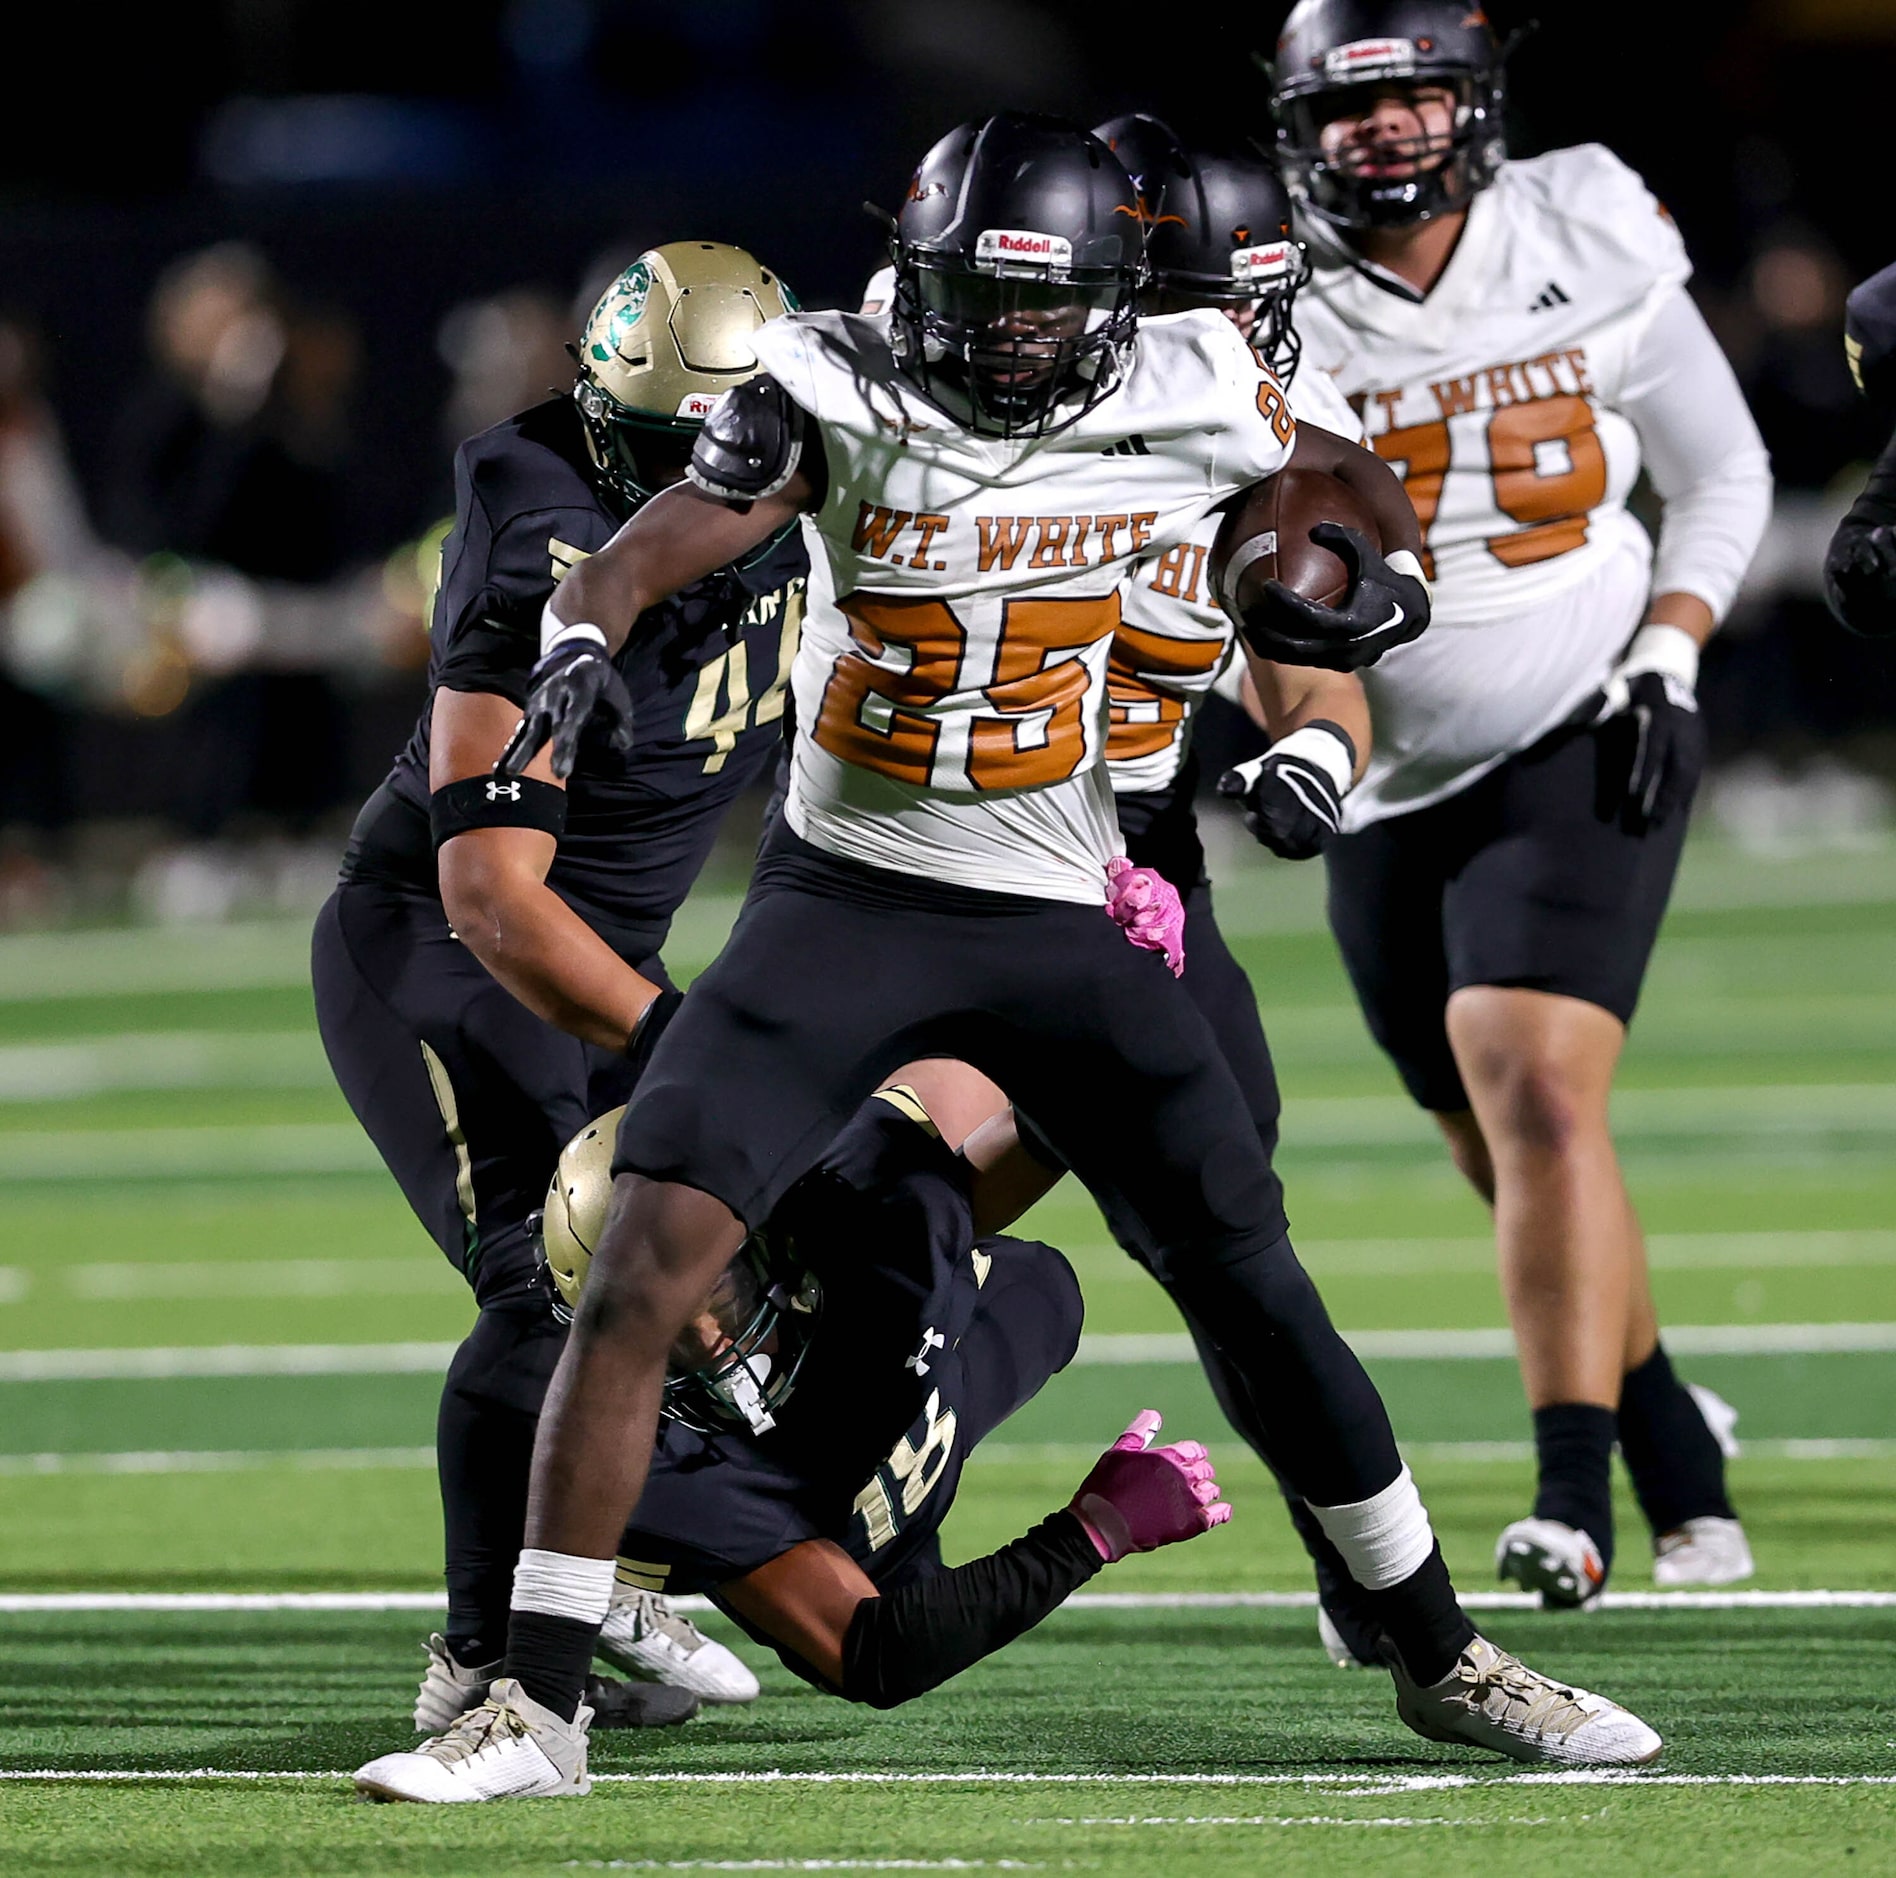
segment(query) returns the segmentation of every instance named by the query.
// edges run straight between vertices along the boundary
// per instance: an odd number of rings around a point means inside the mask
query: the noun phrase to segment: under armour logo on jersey
[[[917,1352],[905,1360],[905,1367],[911,1368],[919,1376],[929,1373],[930,1364],[928,1360],[935,1351],[946,1347],[946,1337],[931,1326],[925,1330],[921,1345]]]
[[[504,799],[518,803],[521,799],[521,786],[518,781],[504,782],[489,780],[485,786],[486,797],[490,803],[497,802]]]
[[[1571,298],[1558,283],[1550,281],[1529,307],[1530,312],[1548,310],[1558,305],[1569,304]]]
[[[1136,434],[1118,441],[1100,452],[1106,456],[1151,456],[1151,450],[1142,435]]]

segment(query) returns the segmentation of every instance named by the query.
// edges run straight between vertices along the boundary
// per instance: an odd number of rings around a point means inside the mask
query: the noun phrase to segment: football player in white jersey
[[[1217,314],[1138,320],[1142,225],[1130,177],[1097,139],[1060,121],[1009,114],[957,128],[922,159],[897,220],[893,316],[798,314],[759,331],[766,375],[711,413],[686,487],[658,499],[562,584],[548,610],[546,651],[505,774],[551,738],[556,772],[588,735],[626,734],[609,656],[658,598],[800,516],[814,565],[797,665],[793,781],[731,940],[665,1029],[618,1133],[615,1198],[541,1422],[504,1674],[485,1704],[421,1750],[445,1770],[432,1792],[470,1799],[586,1790],[582,1679],[612,1582],[614,1548],[649,1468],[667,1353],[745,1237],[890,1069],[916,1056],[962,1056],[1003,1087],[1092,1190],[1131,1208],[1155,1242],[1157,1268],[1239,1367],[1277,1463],[1345,1560],[1385,1640],[1403,1718],[1420,1732],[1538,1761],[1623,1764],[1657,1755],[1659,1736],[1621,1708],[1539,1676],[1477,1635],[1462,1610],[1373,1386],[1329,1320],[1272,1214],[1269,1168],[1237,1085],[1176,973],[1176,897],[1146,870],[1125,871],[1103,766],[1106,671],[1126,561],[1184,540],[1205,512],[1296,457],[1348,480],[1374,515],[1389,558],[1364,543],[1351,593],[1333,610],[1269,589],[1242,622],[1250,641],[1350,668],[1426,624],[1426,586],[1406,569],[1417,535],[1398,483],[1371,454],[1314,429],[1299,437],[1277,380]]]
[[[1690,269],[1677,229],[1637,176],[1599,145],[1507,160],[1502,143],[1502,54],[1482,12],[1453,0],[1302,0],[1283,27],[1274,64],[1278,152],[1317,266],[1298,308],[1307,365],[1332,373],[1405,485],[1423,526],[1436,598],[1434,629],[1363,677],[1376,732],[1366,774],[1345,802],[1343,835],[1328,847],[1331,921],[1372,1030],[1496,1216],[1501,1275],[1536,1431],[1540,1482],[1532,1516],[1507,1527],[1496,1550],[1500,1574],[1568,1606],[1596,1597],[1612,1560],[1609,1457],[1617,1437],[1654,1538],[1657,1582],[1717,1584],[1749,1576],[1752,1558],[1726,1494],[1720,1436],[1659,1345],[1641,1237],[1608,1131],[1608,1090],[1674,875],[1705,746],[1693,691],[1700,647],[1734,597],[1770,509],[1769,463],[1731,371],[1684,288]],[[1625,503],[1642,468],[1664,507],[1656,549]]]

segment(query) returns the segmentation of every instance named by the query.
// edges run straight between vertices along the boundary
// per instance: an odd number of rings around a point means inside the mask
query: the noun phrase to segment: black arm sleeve
[[[1101,1569],[1102,1560],[1076,1516],[1062,1509],[1020,1538],[987,1557],[903,1585],[880,1597],[864,1599],[853,1616],[844,1642],[842,1692],[847,1699],[885,1710],[924,1694],[1033,1627]]]
[[[1896,569],[1891,569],[1887,557],[1863,553],[1872,530],[1896,525],[1896,436],[1892,437],[1872,470],[1866,486],[1832,536],[1824,563],[1824,587],[1827,604],[1839,622],[1854,632],[1875,638],[1896,635]]]

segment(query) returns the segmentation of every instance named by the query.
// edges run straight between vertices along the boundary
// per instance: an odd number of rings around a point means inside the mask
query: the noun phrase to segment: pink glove
[[[1108,892],[1107,911],[1133,945],[1162,953],[1175,978],[1183,974],[1185,959],[1183,936],[1186,915],[1177,889],[1154,869],[1134,866],[1126,856],[1113,857],[1107,864]]]
[[[1082,1522],[1103,1560],[1111,1563],[1135,1551],[1148,1551],[1197,1536],[1231,1519],[1231,1505],[1220,1500],[1212,1462],[1202,1444],[1188,1441],[1154,1449],[1148,1445],[1163,1423],[1160,1413],[1149,1409],[1140,1412],[1123,1435],[1103,1454],[1081,1485],[1068,1508]]]

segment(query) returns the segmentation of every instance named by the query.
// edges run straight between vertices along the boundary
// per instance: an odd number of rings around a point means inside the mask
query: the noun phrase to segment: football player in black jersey
[[[569,569],[605,544],[650,495],[680,479],[706,409],[757,369],[750,335],[795,302],[773,272],[736,247],[690,240],[645,252],[606,291],[583,333],[576,386],[467,441],[456,458],[456,521],[444,548],[426,708],[405,750],[356,820],[337,888],[315,923],[313,973],[320,1032],[339,1083],[418,1216],[475,1292],[481,1315],[448,1371],[437,1431],[450,1611],[437,1656],[456,1674],[501,1655],[536,1416],[565,1335],[539,1278],[530,1227],[561,1146],[593,1115],[623,1100],[677,1000],[658,953],[729,804],[776,763],[808,561],[792,527],[654,608],[613,663],[630,731],[587,736],[564,783],[543,762],[508,783],[489,775],[525,700],[547,600]],[[680,1683],[709,1700],[750,1700],[757,1684],[740,1662],[644,1594],[619,1596],[600,1653],[630,1674]],[[446,1725],[425,1684],[416,1726]]]
[[[1829,545],[1824,570],[1825,597],[1834,616],[1850,630],[1871,637],[1896,636],[1896,434],[1892,436],[1872,470],[1867,485],[1836,530]],[[1856,286],[1846,308],[1845,343],[1851,369],[1859,388],[1888,422],[1896,423],[1896,267],[1894,263]]]
[[[1006,1112],[988,1116],[954,1152],[954,1112],[993,1087],[955,1063],[912,1063],[871,1100],[747,1242],[674,1348],[651,1473],[621,1543],[620,1580],[675,1593],[702,1592],[803,1679],[844,1698],[887,1709],[923,1694],[1032,1627],[1113,1559],[1196,1536],[1230,1517],[1202,1445],[1149,1447],[1160,1417],[1142,1411],[1062,1508],[995,1553],[949,1569],[938,1539],[969,1452],[1072,1359],[1084,1317],[1078,1282],[1062,1255],[1046,1245],[982,1232],[1019,1203],[1005,1185],[1014,1129]],[[561,1158],[545,1214],[547,1260],[566,1300],[575,1303],[610,1201],[616,1112],[588,1127]],[[463,1799],[433,1744],[372,1760],[355,1775],[358,1789],[378,1799]],[[462,1710],[479,1710],[486,1683],[452,1691]],[[464,1727],[485,1727],[491,1710],[474,1713]]]

